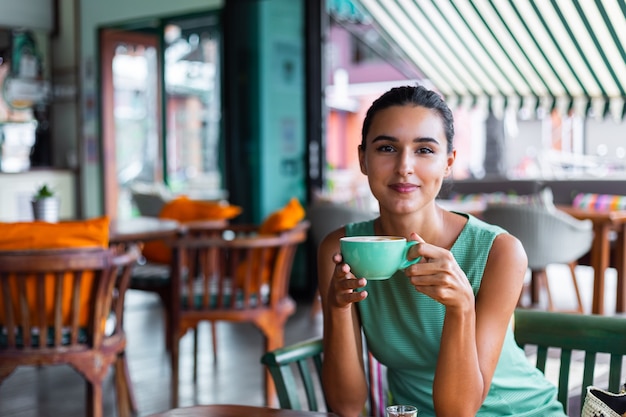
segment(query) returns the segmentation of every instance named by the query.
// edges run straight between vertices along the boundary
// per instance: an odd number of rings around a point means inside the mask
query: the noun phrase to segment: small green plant
[[[52,197],[55,195],[54,190],[53,190],[46,184],[44,184],[40,187],[39,187],[33,197],[36,200]]]

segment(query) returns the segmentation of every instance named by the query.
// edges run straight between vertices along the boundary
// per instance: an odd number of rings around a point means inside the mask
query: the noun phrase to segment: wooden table
[[[212,405],[204,405],[178,408],[155,414],[150,415],[149,417],[242,417],[246,416],[255,417],[326,417],[337,416],[332,413],[304,411],[263,407],[238,405],[229,405],[216,404]]]
[[[600,211],[583,209],[559,205],[557,208],[579,219],[588,219],[593,222],[594,238],[591,250],[591,265],[594,270],[594,279],[592,309],[592,314],[604,314],[605,271],[609,267],[610,257],[610,234],[613,230],[617,233],[615,266],[617,271],[616,312],[621,313],[626,312],[626,254],[626,210],[612,211]]]
[[[136,218],[112,220],[110,224],[110,231],[109,240],[111,244],[125,244],[135,242],[143,242],[153,240],[165,239],[173,237],[182,229],[180,223],[174,220],[155,218],[157,217],[138,217]]]

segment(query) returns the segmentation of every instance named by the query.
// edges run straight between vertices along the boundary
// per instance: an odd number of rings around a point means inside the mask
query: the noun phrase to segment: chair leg
[[[198,346],[198,340],[199,326],[197,326],[193,331],[193,377],[192,379],[194,383],[195,384],[197,380],[197,368]]]
[[[172,408],[177,408],[179,401],[179,394],[178,396],[179,388],[179,346],[180,340],[169,336],[170,344],[171,366],[171,404]]]
[[[118,355],[115,364],[115,382],[118,411],[118,417],[131,417],[137,415],[138,410],[135,399],[132,384],[130,377],[125,353],[123,352]]]
[[[548,307],[547,306],[548,311],[554,311],[553,301],[547,277],[546,269],[536,271],[537,284],[540,284],[539,288],[545,288],[546,292]]]
[[[264,369],[265,404],[269,407],[273,407],[277,406],[276,402],[277,396],[276,388],[272,376],[268,369]],[[270,335],[265,334],[265,352],[271,351],[279,348],[284,345],[284,332],[282,328],[280,329],[276,328]]]
[[[544,275],[546,271],[536,270],[531,271],[530,292],[530,303],[531,307],[538,304],[539,302],[542,284],[542,272]]]
[[[577,303],[577,307],[576,311],[579,313],[583,313],[583,305],[581,296],[578,284],[577,283],[577,278],[576,274],[575,269],[578,264],[576,261],[569,263],[570,273],[571,271],[572,282],[575,292]]]
[[[102,387],[102,381],[94,383],[88,380],[86,380],[87,387],[86,391],[87,399],[86,403],[87,407],[86,413],[87,417],[103,417],[103,410]]]
[[[217,364],[217,333],[216,328],[217,324],[215,321],[211,321],[211,333],[213,350],[213,354],[214,364]]]
[[[171,348],[169,341],[170,340],[168,336],[171,330],[170,317],[168,310],[170,306],[170,295],[163,290],[159,290],[158,294],[160,298],[163,311],[164,329],[165,338],[166,352],[169,352]],[[169,288],[167,290],[169,293]]]

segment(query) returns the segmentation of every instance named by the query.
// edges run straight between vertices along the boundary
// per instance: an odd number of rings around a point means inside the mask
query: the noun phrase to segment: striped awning
[[[581,115],[604,116],[610,114],[617,119],[623,119],[626,112],[626,0],[352,0],[382,33],[401,49],[406,58],[416,66],[437,89],[453,103],[474,105],[485,101],[491,106],[506,107],[558,109],[563,112],[574,111]]]

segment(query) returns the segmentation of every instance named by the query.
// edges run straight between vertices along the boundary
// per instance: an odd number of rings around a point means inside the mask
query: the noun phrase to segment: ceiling
[[[485,103],[493,108],[516,106],[521,109],[557,109],[563,112],[573,111],[581,115],[602,116],[611,115],[617,119],[623,119],[626,111],[626,0],[351,0],[359,20],[371,22],[388,41],[397,45],[407,59],[454,105]]]

